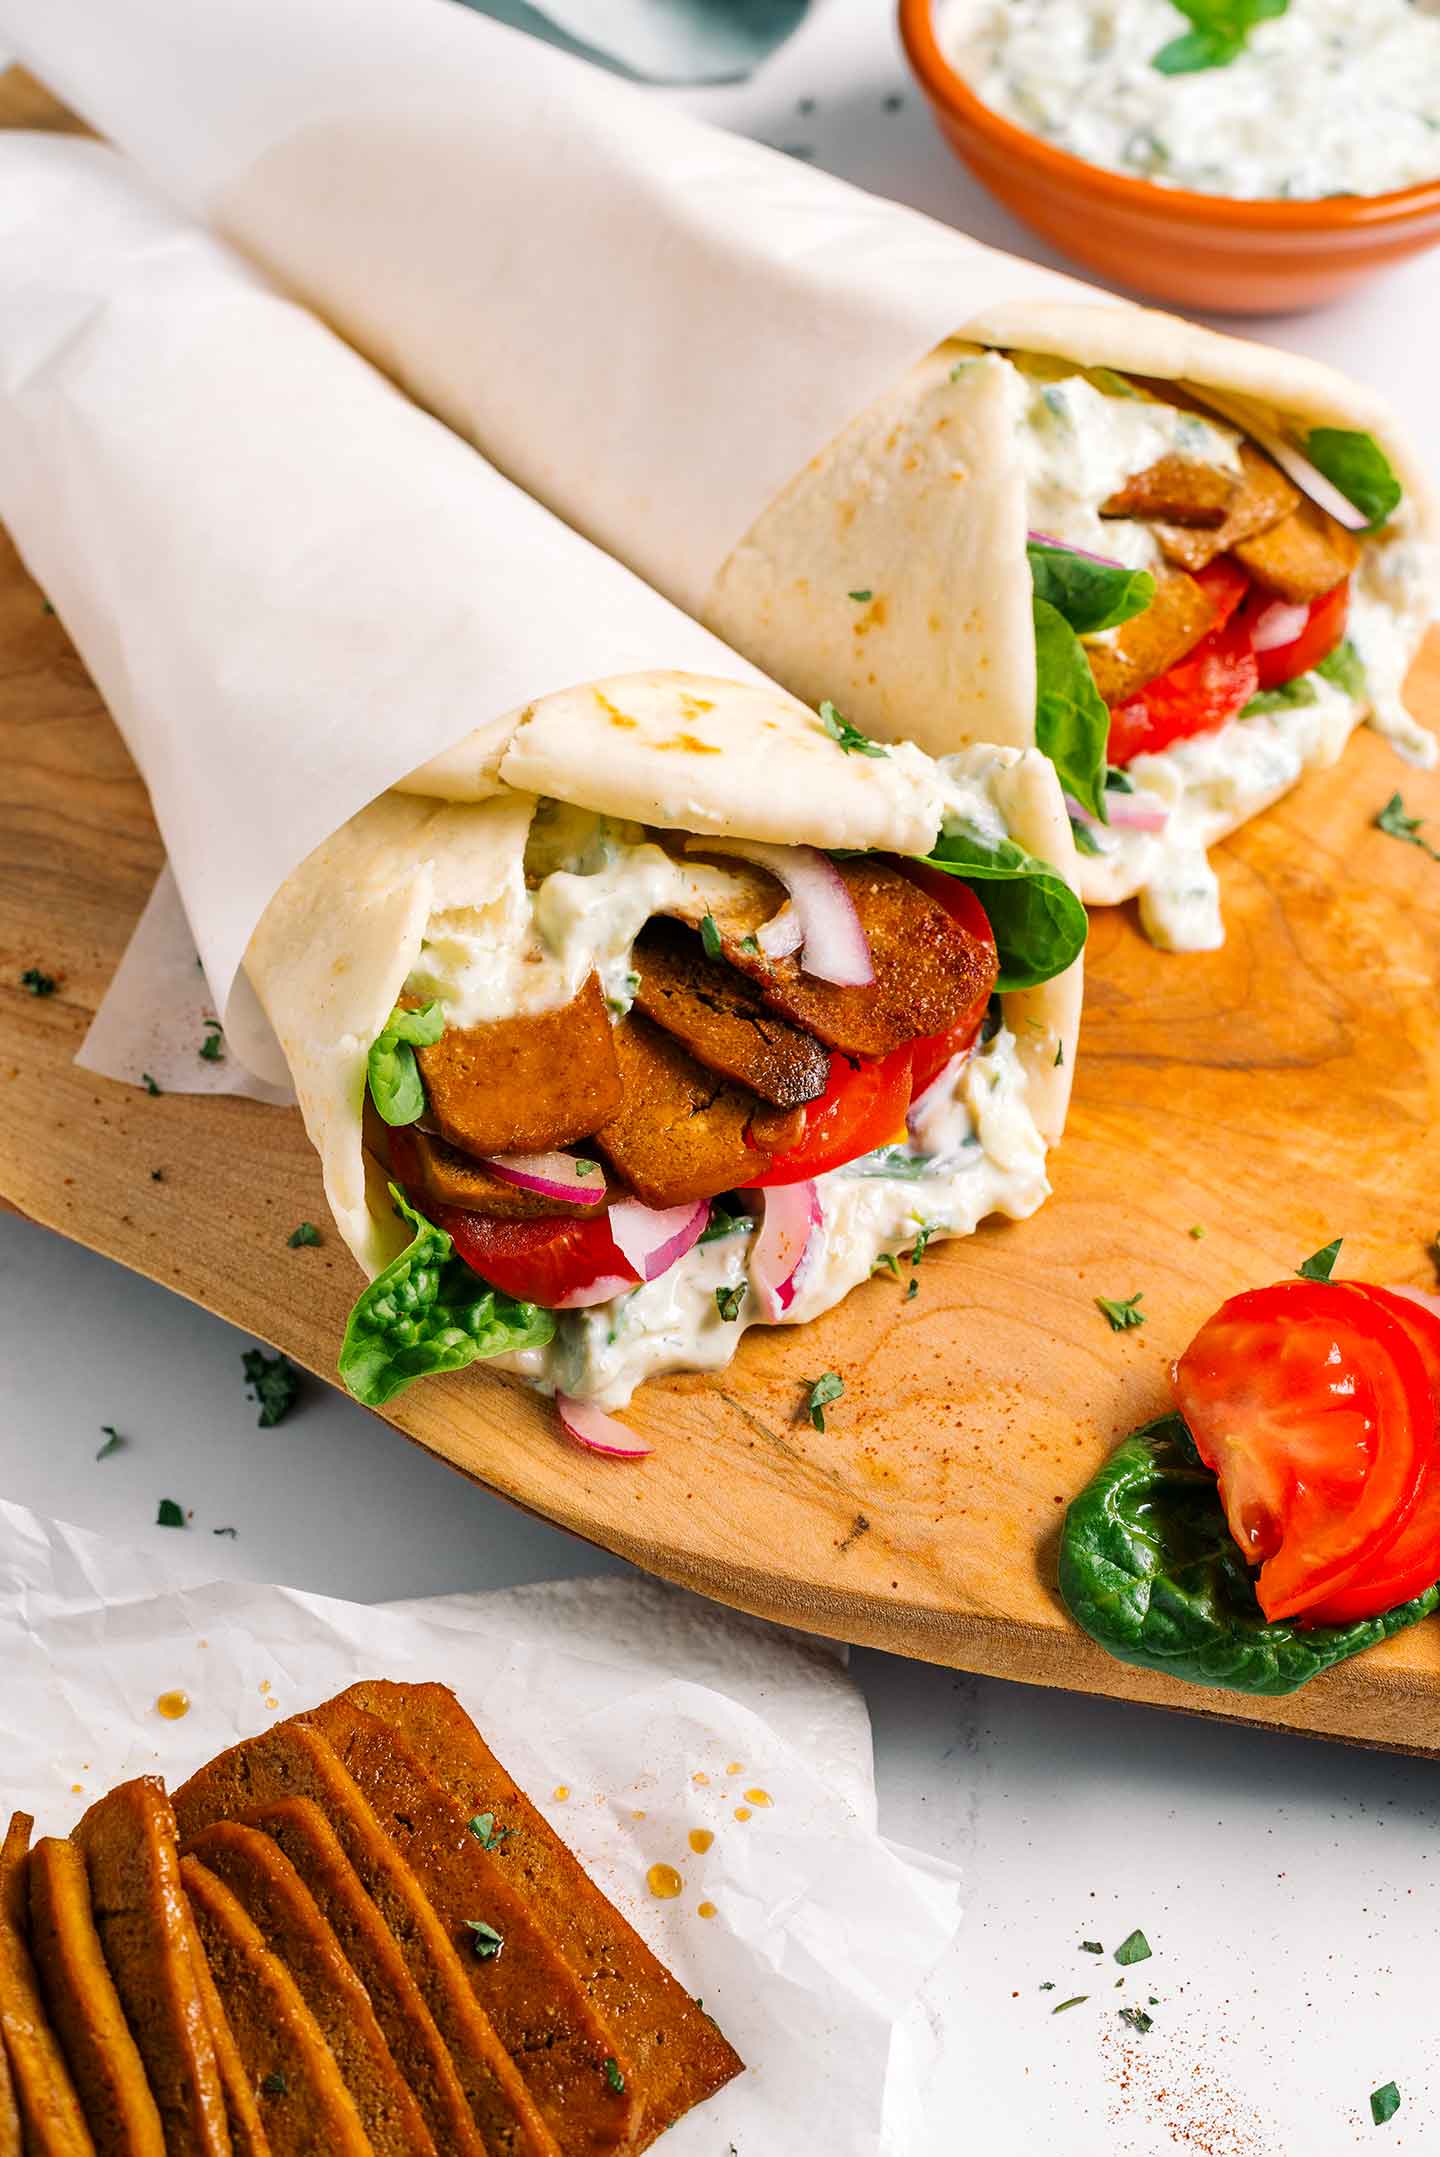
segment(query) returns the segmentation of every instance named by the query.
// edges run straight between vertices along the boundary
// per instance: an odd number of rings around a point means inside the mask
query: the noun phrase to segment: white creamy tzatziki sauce
[[[440,998],[455,1025],[563,1003],[596,968],[617,1017],[633,1001],[632,945],[651,914],[673,908],[698,917],[708,899],[721,901],[729,875],[721,866],[674,858],[640,826],[541,800],[515,888],[490,907],[432,915],[407,992]],[[1028,1218],[1047,1197],[1046,1147],[1027,1100],[1027,1079],[1014,1037],[994,1004],[980,1044],[942,1071],[890,1146],[816,1179],[823,1224],[813,1231],[786,1324],[808,1321],[830,1308],[886,1261],[935,1240],[970,1233],[991,1213]],[[730,1361],[746,1328],[763,1319],[748,1273],[761,1211],[757,1200],[754,1220],[700,1242],[663,1276],[599,1306],[557,1314],[552,1343],[493,1360],[547,1393],[562,1392],[621,1408],[643,1380],[666,1372],[717,1369]],[[946,824],[966,825],[994,842],[1008,834],[991,785],[996,752],[972,747],[939,761]],[[721,1317],[715,1290],[746,1287],[734,1321]],[[1045,1034],[1040,1052],[1052,1061],[1062,1045]]]
[[[1157,53],[1192,28],[1168,0],[950,0],[939,14],[940,37],[950,59],[982,99],[1003,117],[1086,162],[1167,185],[1228,197],[1306,200],[1339,195],[1373,195],[1440,177],[1440,18],[1412,0],[1290,0],[1284,14],[1255,26],[1230,62],[1189,73],[1164,73],[1152,64]]]

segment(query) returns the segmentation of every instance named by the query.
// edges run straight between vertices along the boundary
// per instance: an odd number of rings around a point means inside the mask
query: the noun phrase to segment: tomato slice
[[[991,998],[988,990],[948,1029],[929,1037],[920,1037],[909,1044],[912,1058],[912,1101],[924,1093],[954,1056],[974,1045]],[[914,861],[901,863],[908,876],[949,912],[952,918],[973,937],[994,952],[996,940],[983,904],[969,885],[944,871]]]
[[[524,1220],[498,1220],[464,1209],[442,1208],[437,1211],[437,1224],[453,1237],[456,1251],[484,1281],[518,1299],[553,1308],[571,1294],[602,1279],[638,1282],[640,1277],[614,1242],[604,1211],[594,1218],[561,1217]]]
[[[1418,1595],[1440,1580],[1440,1318],[1426,1307],[1392,1291],[1364,1284],[1364,1292],[1378,1302],[1406,1330],[1425,1363],[1431,1387],[1437,1446],[1424,1467],[1414,1506],[1394,1537],[1304,1614],[1306,1624],[1347,1624],[1388,1611]]]
[[[1351,587],[1347,578],[1307,607],[1304,625],[1290,642],[1255,653],[1260,689],[1274,689],[1314,669],[1340,644],[1347,627]],[[1271,594],[1255,590],[1246,602],[1241,618],[1251,636],[1263,616],[1278,603]]]
[[[1175,741],[1218,728],[1237,714],[1259,689],[1259,668],[1250,644],[1250,627],[1238,610],[1251,582],[1245,572],[1223,555],[1196,577],[1217,610],[1211,629],[1190,653],[1124,703],[1112,707],[1107,750],[1108,762],[1122,767],[1140,753],[1158,751]]]
[[[1173,1370],[1175,1399],[1206,1464],[1215,1470],[1232,1535],[1249,1560],[1261,1564],[1256,1593],[1268,1620],[1307,1612],[1399,1531],[1415,1504],[1424,1469],[1435,1447],[1435,1411],[1425,1361],[1406,1328],[1358,1284],[1296,1280],[1233,1297],[1203,1326]]]
[[[887,1057],[873,1061],[854,1060],[838,1052],[832,1055],[826,1091],[806,1108],[806,1133],[795,1147],[775,1157],[769,1170],[755,1179],[752,1188],[764,1188],[808,1180],[902,1137],[912,1089],[911,1043],[904,1043]]]

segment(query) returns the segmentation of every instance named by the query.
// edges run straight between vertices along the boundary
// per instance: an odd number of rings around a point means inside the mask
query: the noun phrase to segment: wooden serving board
[[[1424,1249],[1440,1224],[1436,1137],[1440,1116],[1440,864],[1373,829],[1374,814],[1397,787],[1440,835],[1440,777],[1411,773],[1365,730],[1336,770],[1314,775],[1221,851],[1228,943],[1220,953],[1172,958],[1148,947],[1127,908],[1094,916],[1075,1102],[1048,1206],[1028,1224],[995,1223],[925,1256],[917,1296],[882,1276],[810,1328],[753,1331],[728,1372],[649,1385],[626,1416],[656,1447],[642,1467],[605,1463],[561,1442],[547,1404],[482,1368],[415,1386],[389,1413],[398,1430],[519,1504],[672,1580],[769,1618],[966,1669],[1421,1752],[1440,1752],[1440,1624],[1425,1624],[1280,1702],[1202,1691],[1112,1662],[1071,1625],[1055,1593],[1055,1546],[1064,1506],[1119,1436],[1167,1405],[1166,1365],[1225,1296],[1289,1274],[1303,1256],[1343,1232],[1346,1270],[1377,1280],[1434,1284]],[[62,628],[0,534],[0,1196],[17,1210],[171,1287],[276,1345],[328,1381],[358,1274],[334,1233],[300,1266],[283,1242],[295,1220],[326,1221],[317,1164],[296,1114],[237,1100],[147,1094],[85,1073],[72,1062],[163,859],[145,789]],[[0,121],[44,122],[53,111],[16,76],[0,84]],[[847,1385],[820,1435],[802,1414],[808,1385],[832,1367]],[[1144,1293],[1145,1328],[1112,1335],[1093,1298]],[[1411,684],[1417,710],[1440,723],[1440,638]],[[37,964],[60,979],[56,995],[38,1000],[18,986],[21,969]]]

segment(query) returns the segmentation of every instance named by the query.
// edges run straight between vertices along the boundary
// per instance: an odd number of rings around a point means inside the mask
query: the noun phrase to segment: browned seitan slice
[[[757,1096],[705,1069],[673,1038],[633,1012],[616,1027],[616,1045],[624,1087],[620,1112],[594,1135],[594,1142],[616,1173],[646,1205],[661,1209],[711,1197],[725,1190],[748,1185],[772,1166],[773,1154],[759,1145],[753,1121],[766,1110]]]
[[[258,1829],[223,1821],[201,1832],[182,1854],[195,1857],[233,1893],[300,1991],[353,2098],[376,2157],[438,2157],[415,2098],[396,2065],[365,1990],[303,1881],[276,1844]]]
[[[0,2157],[24,2157],[20,2116],[3,2036],[3,2026],[0,2026]]]
[[[202,1947],[192,1925],[191,1934],[192,1963],[214,2046],[227,2112],[235,2157],[273,2157],[264,2126],[258,2096],[251,2084]]]
[[[620,1097],[620,1079],[611,1037],[611,1022],[598,975],[592,974],[571,1003],[548,1012],[528,1013],[467,1028],[448,1028],[437,1043],[416,1050],[427,1098],[428,1120],[450,1144],[479,1155],[542,1152],[589,1136],[616,1111]]]
[[[1100,516],[1114,518],[1165,519],[1186,527],[1219,527],[1225,519],[1240,484],[1235,475],[1218,467],[1168,454],[1131,476],[1100,507]]]
[[[424,1212],[431,1207],[452,1206],[478,1211],[491,1218],[520,1220],[553,1217],[586,1217],[595,1211],[594,1205],[553,1199],[507,1182],[472,1157],[439,1139],[413,1128],[405,1134],[415,1151],[418,1167],[418,1187]],[[593,1185],[603,1190],[605,1181],[599,1162],[594,1164]]]
[[[259,2097],[265,2131],[275,2157],[371,2157],[371,2148],[354,2099],[297,1985],[231,1891],[192,1856],[180,1861],[181,1877],[201,1944],[247,2074]]]
[[[1262,588],[1291,604],[1308,604],[1326,594],[1351,573],[1359,559],[1359,540],[1317,505],[1305,499],[1287,516],[1253,538],[1235,545],[1231,551]]]
[[[971,936],[945,909],[898,869],[874,856],[864,855],[834,863],[854,905],[869,945],[875,981],[865,987],[840,987],[806,974],[796,956],[773,961],[743,938],[721,933],[724,958],[754,982],[767,1005],[830,1047],[863,1058],[881,1058],[909,1040],[946,1030],[991,994],[999,970],[994,947]]]
[[[1223,553],[1280,522],[1301,501],[1299,491],[1267,456],[1246,441],[1239,446],[1243,479],[1221,524],[1207,529],[1179,522],[1156,521],[1154,534],[1168,560],[1191,573],[1198,573]]]
[[[640,2148],[743,2070],[743,2063],[720,2031],[597,1887],[491,1751],[450,1689],[436,1683],[409,1685],[377,1680],[359,1683],[342,1696],[392,1727],[469,1816],[489,1814],[495,1862],[512,1874],[550,1936],[582,1981],[609,2026],[623,2029],[643,2107]]]
[[[486,2149],[449,2052],[392,1933],[368,1895],[328,1820],[312,1800],[297,1797],[246,1813],[243,1823],[266,1833],[293,1864],[328,1923],[367,1995],[395,2062],[416,2098],[441,2157],[486,2157]]]
[[[459,1951],[337,1754],[317,1728],[291,1720],[229,1750],[200,1770],[176,1795],[175,1806],[182,1833],[188,1841],[217,1820],[249,1817],[258,1809],[299,1798],[312,1799],[331,1824],[347,1857],[392,1935],[450,2053],[490,2157],[562,2157],[559,2148],[473,1990]]]
[[[25,2157],[95,2157],[95,2145],[60,2042],[51,2026],[27,1939],[29,1845],[33,1822],[29,1815],[12,1815],[0,1854],[0,2032],[23,2130]]]
[[[1108,704],[1122,703],[1183,658],[1207,633],[1215,618],[1215,606],[1200,585],[1182,570],[1160,575],[1151,604],[1103,640],[1085,640],[1084,647],[1100,697]]]
[[[191,1921],[180,1879],[174,1815],[160,1780],[143,1776],[120,1786],[91,1806],[72,1835],[87,1864],[92,1910],[101,1946],[162,2118],[169,2157],[230,2157],[232,2146],[214,2043],[193,1963]]]
[[[794,1026],[767,1007],[755,988],[724,961],[708,958],[701,939],[674,921],[657,919],[648,924],[635,944],[633,964],[639,976],[634,1005],[644,1016],[675,1038],[703,1066],[746,1087],[776,1106],[789,1109],[815,1099],[826,1089],[830,1056],[814,1035]]]
[[[36,1845],[29,1864],[29,1901],[32,1951],[54,2029],[60,2039],[100,2157],[166,2157],[163,2126],[134,2037],[129,2028],[93,1920],[86,1864],[75,1844],[48,1837]]]
[[[329,1739],[457,1946],[469,1946],[468,1965],[476,1992],[565,2157],[604,2157],[633,2150],[641,2106],[623,2033],[606,2025],[512,1876],[483,1846],[469,1826],[470,1816],[428,1772],[393,1729],[341,1697],[316,1709],[305,1719]],[[492,1929],[504,1945],[482,1954],[495,1944],[473,1930],[474,1920]],[[624,2087],[611,2086],[616,2069]]]

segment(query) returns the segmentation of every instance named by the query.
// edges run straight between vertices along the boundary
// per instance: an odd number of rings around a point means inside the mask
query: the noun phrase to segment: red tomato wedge
[[[1251,585],[1247,573],[1224,555],[1196,576],[1217,611],[1208,634],[1181,660],[1124,703],[1112,707],[1107,750],[1108,762],[1122,767],[1140,752],[1161,750],[1175,741],[1218,728],[1236,715],[1259,689],[1259,667],[1250,643],[1251,629],[1237,610]]]
[[[1440,1581],[1440,1443],[1423,1470],[1415,1503],[1396,1535],[1306,1613],[1306,1623],[1343,1625],[1393,1609]],[[1397,1292],[1364,1284],[1364,1292],[1379,1303],[1409,1335],[1425,1363],[1430,1382],[1436,1429],[1440,1434],[1440,1316]]]
[[[826,1091],[806,1108],[806,1133],[796,1146],[775,1158],[768,1172],[754,1179],[753,1189],[805,1181],[903,1137],[904,1123],[912,1092],[911,1043],[907,1043],[878,1061],[853,1060],[838,1052],[832,1055]]]
[[[1408,1329],[1358,1283],[1296,1280],[1232,1297],[1201,1329],[1173,1370],[1174,1396],[1202,1458],[1216,1472],[1231,1533],[1249,1560],[1260,1564],[1256,1595],[1268,1620],[1306,1615],[1400,1531],[1416,1503],[1425,1469],[1435,1453],[1435,1409],[1427,1366]]]
[[[437,1211],[437,1225],[452,1236],[457,1253],[489,1284],[518,1299],[554,1308],[574,1293],[602,1280],[639,1282],[639,1276],[615,1244],[603,1211],[598,1218],[560,1218],[501,1221],[462,1209],[442,1208]]]
[[[1306,607],[1304,624],[1290,641],[1255,652],[1260,689],[1274,689],[1314,669],[1339,645],[1346,631],[1350,599],[1350,586],[1348,578]],[[1263,617],[1279,604],[1272,594],[1254,590],[1244,605],[1240,618],[1252,638]]]

